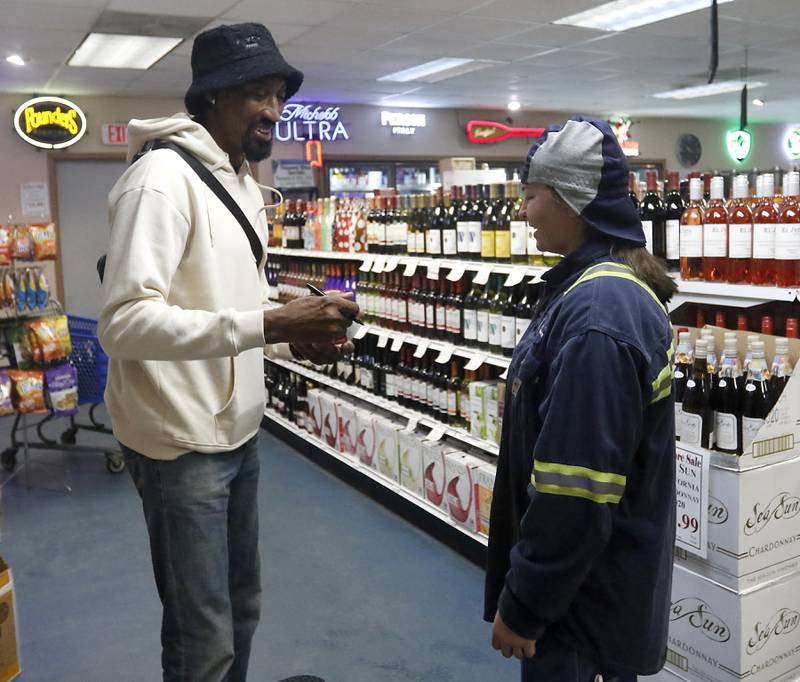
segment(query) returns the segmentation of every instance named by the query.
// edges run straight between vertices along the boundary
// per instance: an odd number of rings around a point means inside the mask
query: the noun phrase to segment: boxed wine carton
[[[497,381],[494,385],[490,386],[487,392],[487,398],[485,406],[486,435],[486,439],[499,444],[502,432],[502,418],[504,407],[504,403],[506,383],[503,381]]]
[[[485,463],[481,460],[457,450],[451,450],[445,453],[446,491],[447,506],[450,517],[455,523],[473,532],[478,532],[478,525],[475,500],[475,482],[477,470]]]
[[[722,467],[741,471],[787,460],[800,456],[800,372],[794,372],[775,406],[771,410],[764,423],[752,438],[752,442],[746,442],[742,456],[738,456],[712,451],[712,463]],[[775,336],[759,334],[760,340],[764,341],[767,363],[771,364],[775,349]],[[743,358],[747,350],[747,338],[750,332],[736,331],[739,355]],[[793,364],[797,363],[800,356],[800,340],[789,339],[789,353]],[[722,350],[726,329],[708,326],[713,330],[717,350]],[[693,329],[693,341],[700,331]]]
[[[446,512],[447,508],[445,493],[445,480],[446,474],[445,469],[444,448],[441,442],[424,440],[422,444],[423,473],[425,498],[430,504]]]
[[[11,570],[5,562],[0,557],[0,682],[8,682],[18,677],[21,673],[18,642],[18,630],[15,616],[16,612],[15,591]]]
[[[709,469],[709,496],[707,537],[708,553],[706,561],[681,550],[676,551],[676,561],[701,574],[734,589],[743,589],[761,584],[800,569],[800,458],[741,472],[724,469],[712,465]]]
[[[475,472],[475,491],[476,514],[478,521],[478,532],[482,535],[488,537],[490,528],[490,516],[494,485],[496,474],[496,465],[485,463]]]
[[[746,679],[750,682],[787,682],[798,679],[800,662],[800,572],[742,593],[729,589],[682,566],[675,566],[673,579],[668,640],[667,667],[679,675],[691,680],[710,682],[731,682]]]
[[[400,485],[423,500],[425,496],[424,483],[424,473],[422,451],[422,435],[404,430],[399,433]]]
[[[357,423],[356,446],[356,455],[361,463],[366,466],[372,468],[376,468],[375,453],[375,438],[374,417],[371,411],[361,408],[357,408],[355,412]]]
[[[469,384],[470,400],[470,421],[471,435],[481,439],[487,439],[488,435],[487,414],[487,409],[492,409],[490,404],[491,398],[490,394],[497,384],[497,380],[489,381],[473,381]],[[494,407],[495,415],[497,408]]]
[[[338,418],[339,438],[339,449],[345,455],[356,457],[356,446],[358,433],[357,424],[356,409],[354,405],[342,400],[339,404],[337,414]]]
[[[375,458],[378,472],[395,483],[399,483],[399,453],[398,436],[401,426],[387,419],[380,417],[374,417],[375,431]]]
[[[320,397],[322,390],[314,388],[308,390],[307,394],[308,416],[306,423],[308,432],[320,439],[322,434],[322,417]]]
[[[321,423],[321,437],[324,443],[330,447],[338,449],[339,432],[338,423],[338,404],[342,402],[330,393],[321,392],[319,396],[320,403]]]

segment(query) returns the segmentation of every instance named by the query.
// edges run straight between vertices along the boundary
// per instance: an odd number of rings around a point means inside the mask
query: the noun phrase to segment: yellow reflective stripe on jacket
[[[667,363],[652,383],[652,395],[650,405],[667,397],[671,394],[674,368],[674,356],[675,346],[673,341],[667,353]]]
[[[618,503],[624,493],[627,479],[624,475],[594,470],[586,467],[553,463],[535,460],[531,481],[537,491],[546,494],[553,494],[583,498],[598,503]]]
[[[637,284],[648,293],[650,297],[654,300],[663,312],[668,316],[668,311],[664,305],[649,286],[634,274],[632,269],[624,264],[612,262],[604,262],[588,268],[564,293],[565,296],[573,289],[581,283],[602,277],[614,277],[628,280]]]

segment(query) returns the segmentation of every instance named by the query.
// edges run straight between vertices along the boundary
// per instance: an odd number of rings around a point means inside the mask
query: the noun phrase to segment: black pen
[[[310,283],[306,282],[306,286],[313,295],[318,296],[327,296],[324,292],[320,290]],[[353,322],[357,323],[363,326],[365,324],[357,318],[353,318]]]

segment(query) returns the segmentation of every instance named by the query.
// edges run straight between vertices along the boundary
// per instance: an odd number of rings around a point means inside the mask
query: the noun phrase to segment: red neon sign
[[[475,144],[492,143],[498,142],[511,137],[539,137],[545,132],[545,128],[515,128],[498,122],[479,120],[471,120],[466,124],[467,135],[470,142]]]
[[[307,140],[305,147],[305,156],[311,167],[323,167],[323,155],[321,141],[319,140]]]

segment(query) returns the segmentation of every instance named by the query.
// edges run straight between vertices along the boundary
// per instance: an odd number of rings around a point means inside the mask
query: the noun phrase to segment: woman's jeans
[[[123,446],[128,468],[141,498],[149,535],[152,561],[158,593],[163,605],[161,634],[163,682],[245,682],[252,638],[259,620],[261,591],[258,540],[257,492],[259,472],[258,436],[233,451],[216,454],[188,453],[171,462],[150,459]]]
[[[636,682],[638,676],[628,673],[624,674],[606,671],[576,651],[545,636],[537,645],[536,657],[525,659],[522,663],[522,682],[600,682],[601,678],[603,682]]]

